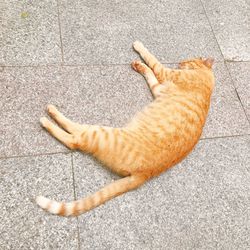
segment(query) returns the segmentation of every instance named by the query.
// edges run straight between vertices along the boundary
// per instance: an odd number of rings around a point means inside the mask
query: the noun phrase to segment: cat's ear
[[[209,68],[212,68],[212,66],[214,62],[214,58],[208,58],[204,60],[204,64]]]

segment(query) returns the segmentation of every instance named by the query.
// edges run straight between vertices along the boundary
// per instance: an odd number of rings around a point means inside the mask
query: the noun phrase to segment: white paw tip
[[[133,44],[133,46],[135,49],[139,47],[142,47],[144,45],[139,41],[135,41]]]
[[[57,109],[56,108],[54,105],[50,104],[48,105],[47,106],[47,111],[49,112],[51,112]]]
[[[46,121],[47,123],[47,118],[45,117],[41,117],[40,119],[40,123],[43,125],[45,125]]]

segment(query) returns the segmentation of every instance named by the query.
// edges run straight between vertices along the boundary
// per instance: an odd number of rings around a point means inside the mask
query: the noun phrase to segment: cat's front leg
[[[133,61],[131,65],[134,70],[143,75],[147,82],[149,86],[154,97],[156,97],[160,96],[163,89],[166,88],[165,85],[160,84],[157,79],[155,75],[151,69],[146,65],[143,63],[139,61]]]
[[[133,44],[133,48],[137,51],[146,63],[153,71],[159,83],[161,83],[165,82],[165,68],[157,59],[157,58],[148,51],[141,42],[137,41],[136,40]]]

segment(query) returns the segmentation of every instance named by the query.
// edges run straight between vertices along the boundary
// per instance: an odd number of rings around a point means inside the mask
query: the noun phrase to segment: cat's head
[[[179,63],[178,67],[181,69],[199,69],[204,68],[211,69],[214,62],[214,59],[212,58],[202,59],[204,58],[194,58],[196,59],[185,60]]]

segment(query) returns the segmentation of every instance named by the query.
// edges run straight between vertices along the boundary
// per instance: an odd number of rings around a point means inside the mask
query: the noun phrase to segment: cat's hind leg
[[[41,123],[44,128],[57,139],[65,145],[71,149],[76,149],[78,144],[77,141],[77,137],[64,131],[64,130],[60,128],[45,117],[42,117],[40,120]]]
[[[55,106],[50,104],[50,105],[47,106],[47,110],[49,114],[58,124],[59,125],[63,128],[70,133],[74,133],[79,132],[83,129],[83,126],[77,123],[71,121],[67,118],[60,112],[59,112]]]
[[[161,95],[161,91],[166,88],[165,85],[159,83],[159,82],[152,70],[146,65],[143,63],[139,61],[133,61],[131,65],[134,70],[143,75],[147,82],[149,86],[154,97],[157,97]]]
[[[157,59],[157,58],[148,51],[141,42],[137,41],[136,40],[133,44],[133,48],[139,53],[142,58],[146,63],[153,71],[159,83],[161,83],[165,82],[166,78],[165,77],[165,68]]]
[[[115,172],[121,175],[126,175],[130,173],[121,168],[116,169],[114,162],[121,160],[121,156],[117,157],[117,153],[120,149],[119,144],[124,143],[124,138],[123,134],[122,129],[103,126],[91,125],[84,124],[80,125],[79,130],[69,133],[62,129],[43,116],[40,120],[43,127],[53,136],[58,140],[71,149],[78,149],[84,152],[92,154],[101,161],[103,162]],[[125,158],[128,159],[128,157]]]

